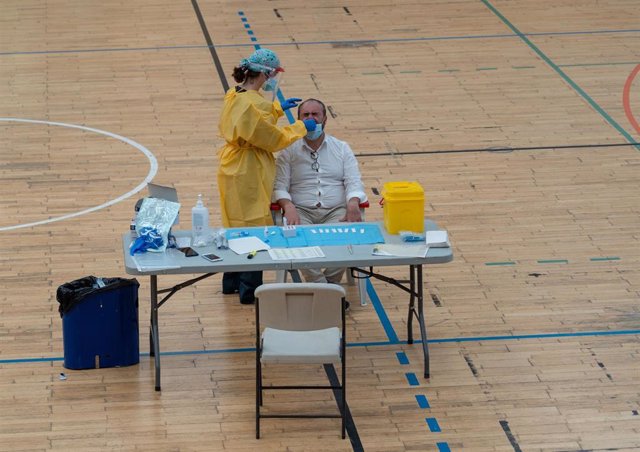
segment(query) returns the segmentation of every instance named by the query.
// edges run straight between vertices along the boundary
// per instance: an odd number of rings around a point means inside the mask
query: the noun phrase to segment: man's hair
[[[300,103],[297,108],[297,114],[298,120],[300,117],[300,113],[302,108],[306,103],[311,102],[316,102],[322,106],[323,116],[326,117],[326,108],[325,104],[321,101],[313,98],[309,98]]]

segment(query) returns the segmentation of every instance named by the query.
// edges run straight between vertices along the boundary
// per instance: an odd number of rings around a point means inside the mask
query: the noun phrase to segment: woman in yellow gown
[[[268,49],[258,49],[248,58],[242,60],[239,66],[234,68],[233,76],[238,85],[228,90],[225,96],[219,127],[220,134],[226,142],[219,152],[219,165],[217,175],[221,203],[222,223],[226,228],[233,227],[262,226],[273,224],[270,211],[271,198],[275,176],[275,161],[274,154],[306,135],[307,131],[315,129],[315,123],[304,123],[299,120],[290,126],[278,127],[277,122],[286,109],[293,107],[300,99],[287,99],[281,106],[280,102],[267,100],[258,90],[262,89],[267,92],[277,93],[277,83],[282,69],[275,53]],[[241,304],[254,303],[254,291],[262,282],[262,272],[225,273],[223,280],[223,293],[239,292]]]

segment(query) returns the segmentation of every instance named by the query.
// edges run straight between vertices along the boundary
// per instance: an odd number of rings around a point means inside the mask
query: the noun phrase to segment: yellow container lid
[[[424,191],[422,186],[418,182],[402,181],[398,181],[394,182],[387,182],[383,184],[382,197],[388,200],[424,199]]]

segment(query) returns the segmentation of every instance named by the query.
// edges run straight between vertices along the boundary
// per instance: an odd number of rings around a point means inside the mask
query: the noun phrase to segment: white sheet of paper
[[[424,245],[409,244],[405,245],[385,244],[381,244],[374,247],[373,255],[390,256],[417,257],[425,257],[429,248]]]
[[[425,236],[426,244],[427,246],[438,247],[449,247],[448,235],[447,231],[443,230],[437,230],[435,231],[427,231]]]
[[[245,237],[231,239],[229,241],[229,248],[237,254],[246,254],[254,251],[269,250],[270,246],[260,239],[253,236]]]
[[[283,248],[270,249],[268,252],[270,256],[273,260],[281,260],[304,259],[326,257],[320,247],[316,246],[316,247]]]

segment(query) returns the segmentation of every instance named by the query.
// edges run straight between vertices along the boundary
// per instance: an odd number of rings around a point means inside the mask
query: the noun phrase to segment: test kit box
[[[397,234],[401,231],[408,231],[422,233],[424,230],[424,191],[421,185],[417,182],[397,181],[399,182],[388,182],[383,185],[382,195],[383,197],[382,203],[383,207],[384,223],[387,232],[391,234]]]

